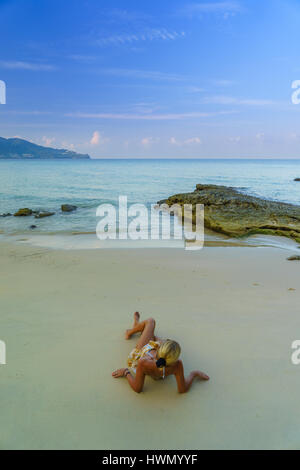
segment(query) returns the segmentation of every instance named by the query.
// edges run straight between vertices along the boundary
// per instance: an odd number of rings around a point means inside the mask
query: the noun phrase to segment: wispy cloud
[[[159,143],[160,139],[158,138],[150,137],[146,137],[141,140],[141,142],[142,146],[147,147],[148,147],[153,144],[158,143]]]
[[[0,67],[7,69],[21,70],[36,71],[52,71],[56,69],[56,67],[50,64],[38,63],[19,61],[4,61],[0,60]]]
[[[74,144],[67,141],[62,141],[62,143],[61,144],[64,149],[67,149],[73,151],[75,150],[75,146]]]
[[[181,141],[175,138],[176,137],[172,137],[169,139],[169,143],[172,145],[178,146],[187,145],[198,145],[202,143],[201,139],[199,137],[195,137],[189,138],[183,141]]]
[[[49,111],[43,111],[33,110],[29,111],[13,110],[5,110],[5,114],[9,114],[19,116],[17,115],[24,116],[36,116],[49,115],[53,113]]]
[[[236,82],[232,80],[224,79],[215,79],[209,81],[209,85],[215,87],[221,88],[225,88],[236,85]],[[187,91],[191,93],[202,93],[208,90],[203,87],[197,86],[189,86],[188,88],[187,86]]]
[[[161,40],[162,41],[173,41],[177,39],[183,38],[185,36],[185,32],[171,31],[164,28],[157,29],[150,29],[143,32],[132,33],[124,34],[123,33],[102,37],[95,41],[97,45],[102,46],[133,44],[138,42],[153,41]]]
[[[158,103],[154,102],[151,102],[144,101],[140,102],[137,102],[132,105],[132,110],[135,114],[135,112],[146,114],[148,114],[153,113],[158,111],[161,107]]]
[[[182,12],[187,16],[192,17],[202,17],[203,14],[220,14],[225,15],[225,19],[228,16],[233,15],[242,11],[242,7],[240,3],[236,1],[223,1],[215,2],[211,2],[193,3],[187,5]]]
[[[96,60],[97,58],[96,56],[88,55],[72,54],[67,57],[68,59],[80,62],[92,62]]]
[[[193,138],[186,139],[184,143],[188,145],[193,144],[200,144],[202,143],[200,138],[198,137],[191,137]]]
[[[199,118],[212,117],[230,114],[234,113],[234,111],[221,111],[217,112],[197,112],[177,113],[155,114],[141,114],[119,113],[71,113],[65,114],[65,117],[88,119],[118,120],[147,120],[152,121],[159,120],[157,121],[172,120],[195,119]]]
[[[47,147],[49,147],[55,142],[55,138],[51,137],[43,136],[42,139],[43,144]]]
[[[212,81],[213,85],[220,87],[226,87],[235,85],[236,83],[235,81],[226,79],[217,79]]]
[[[187,88],[187,92],[192,93],[202,93],[206,91],[205,89],[200,87],[194,86],[190,86]]]
[[[216,96],[205,97],[203,100],[203,103],[217,104],[224,105],[235,105],[256,106],[267,106],[279,104],[276,102],[271,100],[261,99],[243,99],[230,96],[218,95]]]
[[[141,11],[129,10],[118,8],[115,8],[111,9],[107,9],[104,13],[106,17],[106,20],[109,20],[109,22],[127,23],[133,23],[146,21],[152,19],[150,15],[146,13]]]
[[[186,78],[182,76],[176,74],[160,72],[160,71],[141,70],[131,69],[104,69],[99,72],[102,74],[115,76],[120,77],[128,78],[145,79],[159,81],[179,81],[186,80]]]
[[[235,143],[239,143],[241,141],[241,137],[239,136],[232,136],[234,137],[230,137],[228,138],[229,142]]]

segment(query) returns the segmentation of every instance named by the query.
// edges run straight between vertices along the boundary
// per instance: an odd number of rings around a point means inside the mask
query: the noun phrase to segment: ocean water
[[[300,177],[300,160],[214,160],[210,159],[194,160],[138,160],[134,159],[122,160],[107,160],[73,161],[18,161],[0,160],[0,213],[14,212],[20,208],[27,207],[33,209],[55,211],[55,216],[38,220],[31,217],[20,218],[14,217],[0,218],[0,231],[5,234],[16,234],[32,232],[29,225],[36,224],[35,234],[60,234],[73,232],[95,232],[97,223],[96,210],[99,204],[110,203],[117,205],[119,195],[126,195],[129,203],[142,203],[148,205],[155,203],[159,200],[176,193],[193,191],[197,183],[207,183],[233,186],[246,193],[278,201],[282,201],[300,205],[300,183],[293,181],[295,177]],[[68,214],[60,212],[60,206],[65,203],[78,205],[78,210]]]

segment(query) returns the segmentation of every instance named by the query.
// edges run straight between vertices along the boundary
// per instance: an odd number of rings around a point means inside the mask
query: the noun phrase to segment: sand
[[[0,244],[0,339],[7,343],[7,365],[0,365],[1,414],[0,427],[0,449],[283,449],[300,447],[300,409],[299,405],[300,367],[291,364],[291,342],[300,338],[300,306],[300,263],[286,261],[287,252],[276,248],[206,248],[198,252],[189,252],[179,249],[93,250],[57,250],[4,243]],[[111,371],[126,365],[126,358],[137,339],[123,340],[124,329],[130,327],[134,310],[139,310],[143,317],[156,317],[158,336],[173,338],[181,342],[186,373],[198,368],[211,376],[210,382],[196,382],[188,394],[179,395],[173,376],[159,383],[147,378],[142,394],[133,393],[125,379],[112,379]]]

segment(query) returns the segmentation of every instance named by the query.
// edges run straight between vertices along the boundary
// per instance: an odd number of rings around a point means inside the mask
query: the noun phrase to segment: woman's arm
[[[132,376],[129,371],[126,376],[130,386],[135,392],[140,393],[143,389],[145,377],[144,366],[143,361],[144,360],[140,359],[137,366],[136,373],[135,377]]]
[[[190,388],[195,378],[199,378],[203,380],[209,380],[209,377],[205,374],[199,371],[192,371],[186,380],[184,376],[184,371],[183,364],[181,360],[179,360],[175,371],[174,374],[176,378],[179,393],[186,393]]]
[[[142,391],[144,383],[145,377],[145,359],[140,359],[137,366],[136,373],[135,377],[132,376],[129,369],[127,368],[122,368],[117,370],[112,373],[112,376],[115,378],[127,377],[127,381],[128,381],[131,387],[135,392],[139,393]]]

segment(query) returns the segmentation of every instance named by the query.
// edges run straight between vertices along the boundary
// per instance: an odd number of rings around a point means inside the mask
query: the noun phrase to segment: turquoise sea
[[[149,205],[175,193],[193,191],[197,183],[209,183],[233,186],[246,193],[265,198],[297,204],[300,204],[300,183],[294,181],[294,177],[300,177],[300,160],[235,160],[207,159],[195,160],[181,159],[143,160],[131,159],[123,160],[102,159],[86,161],[32,161],[4,160],[0,161],[0,213],[14,212],[20,208],[27,207],[33,209],[48,210],[56,212],[54,216],[39,220],[30,217],[20,218],[12,217],[0,218],[0,231],[5,234],[16,234],[32,232],[29,225],[36,224],[35,234],[41,233],[95,232],[97,222],[96,209],[99,204],[104,203],[118,204],[118,195],[127,195],[129,203],[141,203]],[[78,210],[70,214],[61,213],[60,206],[64,203],[77,204]]]

